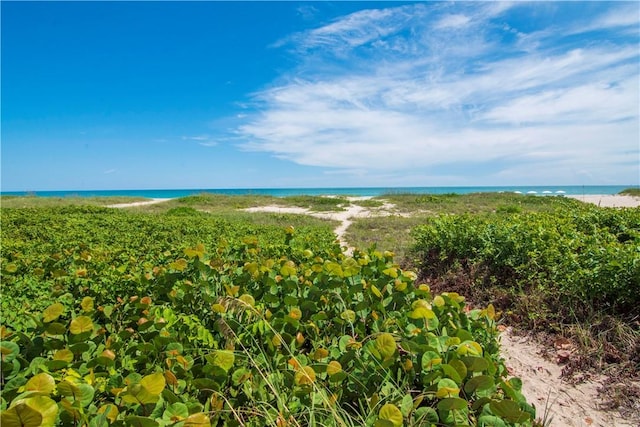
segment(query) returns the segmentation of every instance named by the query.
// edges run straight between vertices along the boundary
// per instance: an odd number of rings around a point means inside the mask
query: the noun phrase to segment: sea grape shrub
[[[545,312],[551,321],[583,319],[594,309],[610,314],[626,316],[637,315],[640,301],[640,209],[603,209],[595,207],[573,207],[550,213],[528,213],[508,215],[442,216],[433,219],[414,230],[415,244],[413,251],[419,261],[419,268],[424,276],[432,276],[434,272],[452,271],[464,264],[467,273],[476,275],[477,286],[504,289],[513,293],[516,297],[534,293],[540,296],[542,306],[530,311],[530,315]]]
[[[233,242],[222,242],[209,251],[203,243],[157,257],[162,265],[148,265],[135,273],[116,268],[103,278],[104,264],[84,259],[82,278],[95,278],[63,304],[50,299],[47,307],[2,330],[2,425],[8,425],[313,425],[531,425],[536,413],[520,393],[521,381],[509,377],[500,356],[494,307],[471,309],[457,293],[432,294],[428,286],[416,283],[416,273],[402,270],[393,261],[393,253],[371,250],[346,257],[334,243],[314,246],[289,228],[272,244],[271,236],[251,235]],[[95,291],[98,281],[111,290],[125,277],[132,281],[125,290],[145,292],[114,296]],[[139,256],[133,249],[126,255]]]
[[[255,249],[265,255],[277,258],[284,254],[290,246],[303,250],[309,247],[335,249],[335,237],[328,226],[324,228],[300,227],[289,244],[284,243],[287,235],[281,227],[264,226],[212,217],[204,214],[192,215],[160,215],[126,212],[121,210],[86,206],[22,209],[2,209],[0,224],[2,231],[2,252],[0,256],[0,272],[2,276],[2,295],[0,317],[2,323],[18,327],[17,323],[24,322],[27,313],[36,314],[42,311],[55,299],[69,306],[85,296],[92,296],[102,303],[115,303],[117,296],[147,294],[155,283],[151,279],[181,257],[185,248],[201,243],[211,247],[233,247],[248,236],[259,236],[269,244]]]

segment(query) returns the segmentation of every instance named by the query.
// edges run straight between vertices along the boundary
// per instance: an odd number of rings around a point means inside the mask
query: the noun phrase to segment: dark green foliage
[[[548,321],[563,321],[584,319],[594,310],[616,315],[637,316],[640,303],[640,209],[602,209],[585,205],[557,211],[553,213],[536,213],[484,216],[442,216],[428,220],[427,224],[416,229],[414,253],[421,259],[421,268],[427,276],[460,267],[475,275],[479,285],[486,284],[507,290],[512,294],[525,297],[533,292],[541,296],[541,307],[531,312],[534,316],[544,312]]]

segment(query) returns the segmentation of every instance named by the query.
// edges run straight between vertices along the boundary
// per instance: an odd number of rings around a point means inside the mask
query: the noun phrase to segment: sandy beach
[[[566,196],[583,202],[595,204],[601,207],[640,207],[640,197],[636,197],[628,195],[572,195]]]

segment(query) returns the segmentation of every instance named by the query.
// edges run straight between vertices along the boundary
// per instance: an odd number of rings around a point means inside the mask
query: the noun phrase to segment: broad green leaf
[[[464,388],[465,392],[470,394],[476,391],[480,391],[485,390],[492,388],[495,384],[493,378],[489,376],[485,375],[480,375],[471,378],[465,383]]]
[[[344,273],[341,266],[338,263],[334,262],[326,262],[325,267],[326,271],[332,275],[339,277],[344,277]]]
[[[344,275],[344,277],[350,277],[354,276],[359,273],[361,268],[357,261],[353,258],[349,257],[344,260],[342,264],[342,268]]]
[[[159,372],[143,377],[141,381],[140,380],[140,385],[146,389],[150,394],[156,396],[160,395],[166,384],[165,378],[163,374]]]
[[[482,347],[477,342],[473,341],[464,341],[458,346],[457,353],[460,355],[478,356],[482,356],[483,352]]]
[[[476,356],[467,356],[460,358],[466,366],[468,371],[475,372],[483,372],[488,368],[489,364],[486,359]]]
[[[50,375],[46,373],[40,373],[29,379],[24,388],[29,391],[36,392],[43,395],[50,395],[54,391],[56,387],[54,378]]]
[[[406,394],[403,398],[401,404],[400,409],[404,417],[409,417],[410,414],[413,409],[413,399],[411,395],[410,394]]]
[[[444,378],[438,381],[437,388],[436,397],[439,398],[458,397],[460,390],[457,384],[452,380],[448,378]]]
[[[157,427],[159,426],[158,422],[152,419],[147,417],[137,416],[127,416],[125,420],[127,426],[140,427]]]
[[[529,414],[521,410],[519,404],[511,400],[504,400],[500,401],[495,401],[491,402],[489,406],[492,412],[496,415],[500,417],[509,422],[516,423],[521,423],[527,421],[531,418]]]
[[[401,427],[403,424],[403,417],[402,413],[398,407],[392,404],[386,404],[381,407],[379,414],[380,419],[388,421],[392,423],[394,427]]]
[[[392,334],[388,333],[382,333],[376,338],[375,343],[375,347],[381,355],[383,359],[387,359],[392,357],[395,353],[397,347],[396,342]]]
[[[159,395],[155,395],[150,393],[147,389],[139,384],[133,384],[128,386],[125,393],[122,395],[122,400],[127,403],[138,404],[143,404],[156,403],[159,399]]]
[[[229,371],[233,366],[235,359],[234,353],[232,351],[224,350],[216,350],[206,356],[207,361],[213,365],[221,368],[226,371]]]
[[[462,381],[465,379],[467,375],[467,368],[464,362],[458,359],[454,359],[449,362],[449,365],[453,367],[457,372]]]
[[[507,424],[500,417],[492,415],[481,415],[478,419],[478,427],[507,427]]]
[[[447,378],[449,378],[452,380],[459,386],[462,384],[462,378],[456,368],[450,364],[441,364],[440,367]]]
[[[47,308],[43,312],[43,321],[46,323],[51,322],[61,316],[64,312],[65,308],[61,303],[54,303]]]
[[[183,403],[175,402],[177,403],[170,404],[165,410],[162,417],[165,420],[174,423],[181,421],[185,419],[189,416],[189,411],[187,406]]]
[[[446,398],[439,401],[437,405],[438,409],[442,411],[459,410],[463,410],[461,409],[467,408],[467,401],[457,397],[452,397],[450,398]]]
[[[86,316],[79,316],[74,319],[71,322],[69,329],[72,334],[76,335],[91,331],[93,330],[93,324],[92,319]]]
[[[19,346],[15,343],[10,341],[0,341],[0,349],[1,361],[4,363],[10,362],[18,356],[20,352]]]

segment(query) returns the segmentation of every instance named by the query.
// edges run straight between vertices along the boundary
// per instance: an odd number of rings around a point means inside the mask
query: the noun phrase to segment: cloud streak
[[[276,85],[254,94],[255,112],[248,111],[234,134],[244,140],[243,150],[271,152],[274,156],[304,165],[332,168],[338,173],[357,171],[357,175],[401,182],[403,176],[421,176],[429,182],[412,182],[418,185],[476,184],[533,183],[583,183],[585,172],[597,183],[638,183],[639,98],[638,33],[629,35],[630,26],[638,26],[638,6],[634,3],[636,14],[629,13],[629,4],[605,3],[594,13],[575,15],[580,6],[565,2],[552,12],[563,17],[548,25],[548,4],[468,3],[462,5],[420,4],[392,8],[365,10],[342,17],[322,27],[293,35],[277,45],[289,48],[300,60],[300,66],[281,77]],[[542,24],[518,29],[524,18],[535,13]],[[447,175],[447,165],[466,164],[465,170]],[[585,30],[577,37],[578,23]],[[597,30],[597,38],[584,34]]]

